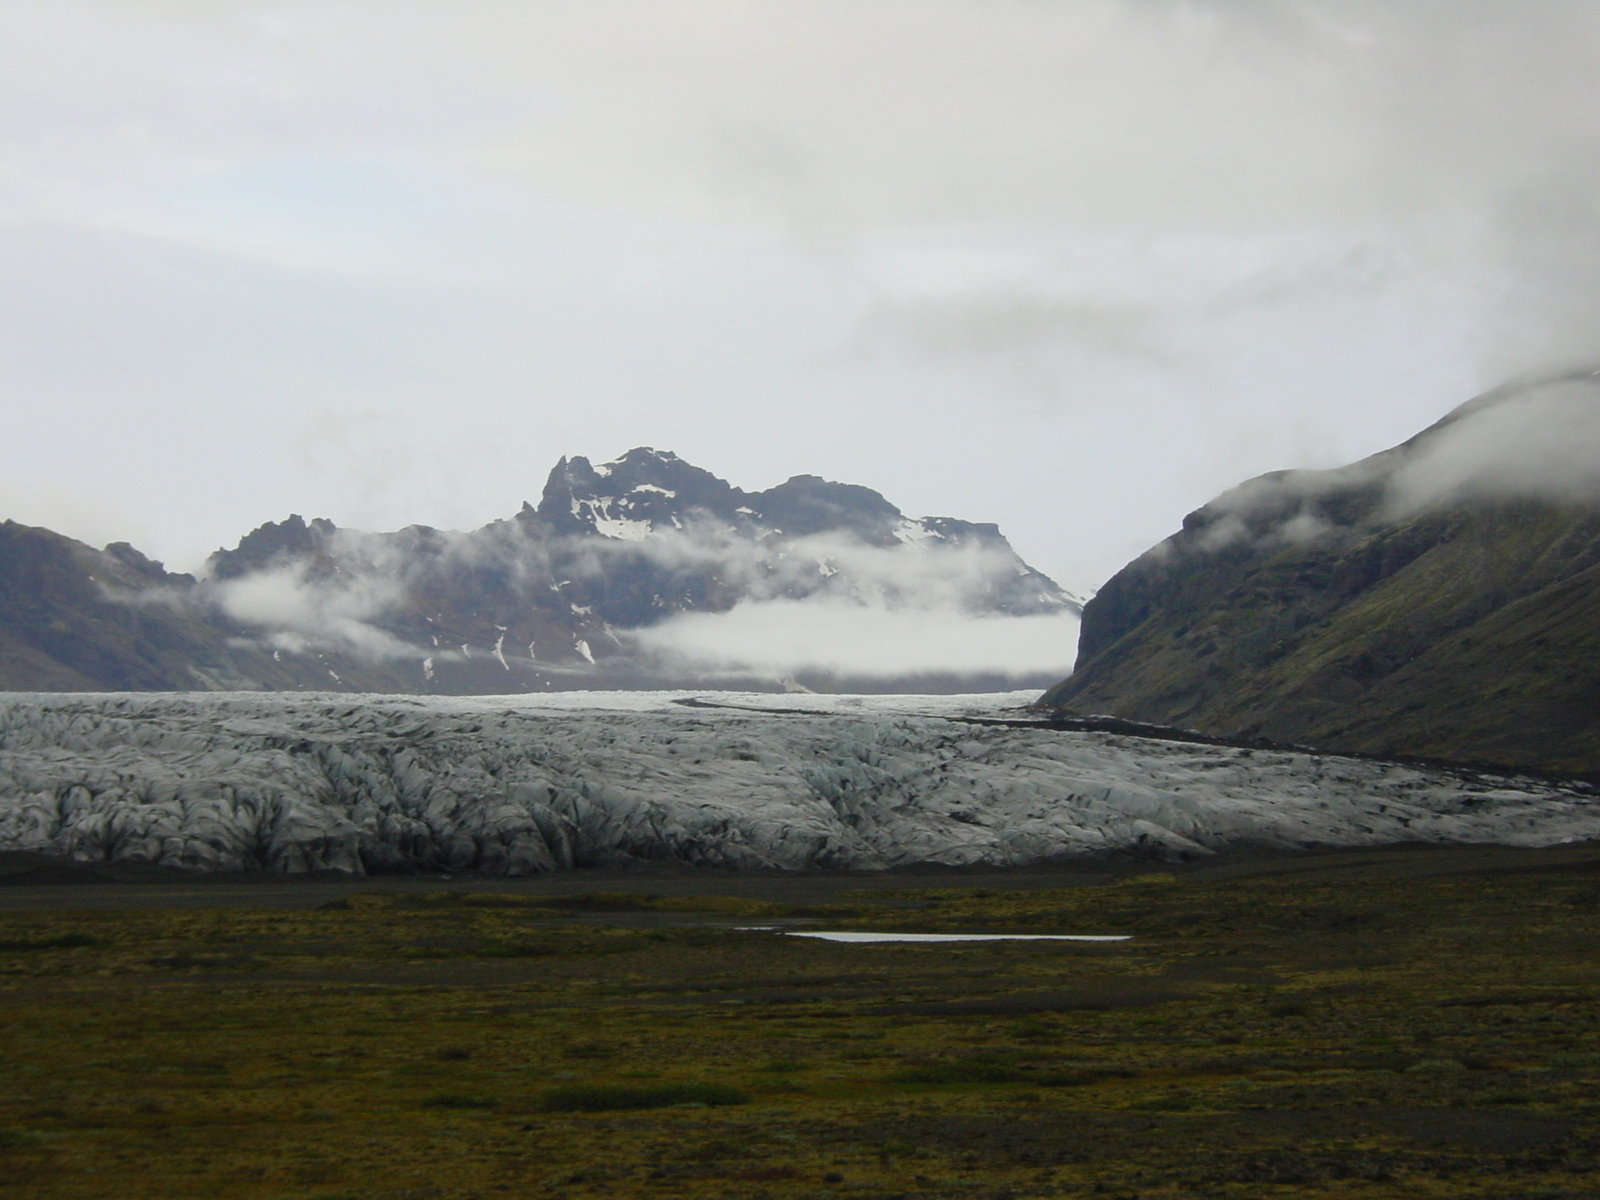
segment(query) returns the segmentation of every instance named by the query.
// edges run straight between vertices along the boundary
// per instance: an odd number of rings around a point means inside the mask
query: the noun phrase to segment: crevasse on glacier
[[[808,713],[675,708],[665,695],[465,698],[232,694],[32,695],[0,697],[0,849],[37,850],[87,860],[134,860],[208,870],[468,870],[515,876],[572,867],[665,862],[739,868],[879,868],[916,862],[1013,864],[1114,854],[1185,858],[1236,847],[1308,848],[1418,841],[1537,845],[1600,836],[1600,803],[1583,788],[1303,753],[1253,751],[1111,735],[972,724],[916,711],[917,702],[803,697]]]

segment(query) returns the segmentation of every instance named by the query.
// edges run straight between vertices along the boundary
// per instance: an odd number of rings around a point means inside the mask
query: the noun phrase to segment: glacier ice
[[[343,871],[440,870],[522,875],[573,867],[665,862],[739,868],[880,868],[913,863],[1012,865],[1115,853],[1181,859],[1228,849],[1343,847],[1413,841],[1543,845],[1600,836],[1600,802],[1589,788],[1288,750],[1254,750],[970,720],[1013,713],[1028,696],[922,697],[716,696],[717,708],[682,707],[683,694],[628,693],[485,697],[121,693],[0,695],[0,849],[41,851],[86,860],[133,860],[207,870]]]

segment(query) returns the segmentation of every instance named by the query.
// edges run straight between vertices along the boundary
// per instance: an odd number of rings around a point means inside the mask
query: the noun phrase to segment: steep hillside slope
[[[92,691],[287,690],[349,686],[371,691],[403,691],[406,677],[392,661],[366,660],[334,652],[331,659],[348,673],[343,678],[328,666],[329,655],[285,656],[249,625],[232,618],[217,605],[214,590],[189,575],[172,573],[123,542],[98,550],[47,529],[0,522],[0,691]]]
[[[1593,439],[1600,402],[1593,375],[1582,374],[1482,396],[1400,447],[1338,470],[1281,472],[1250,481],[1187,517],[1182,530],[1119,572],[1084,608],[1078,671],[1046,694],[1043,702],[1074,713],[1096,713],[1341,750],[1430,756],[1587,772],[1600,771],[1600,507],[1594,487]]]
[[[165,690],[206,685],[195,667],[214,666],[227,657],[226,631],[172,601],[188,594],[196,583],[192,577],[171,574],[126,544],[114,544],[101,551],[42,528],[0,522],[0,676],[10,690],[92,690],[113,679],[130,689]]]

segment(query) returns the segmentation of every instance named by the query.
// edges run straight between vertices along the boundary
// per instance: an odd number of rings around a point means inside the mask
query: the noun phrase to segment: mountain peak
[[[667,451],[640,446],[604,463],[573,455],[555,463],[537,504],[471,531],[451,532],[415,525],[389,533],[346,530],[296,514],[260,526],[211,558],[205,580],[171,575],[127,545],[96,551],[48,533],[0,540],[0,641],[20,639],[33,666],[0,664],[0,677],[31,687],[298,689],[495,694],[558,687],[758,686],[814,669],[823,686],[837,686],[832,667],[807,660],[734,658],[670,627],[678,616],[723,614],[791,626],[795,605],[815,602],[829,629],[851,607],[924,614],[955,618],[1070,614],[1078,604],[1019,559],[994,527],[941,518],[911,519],[872,488],[801,474],[763,492],[749,493]],[[856,685],[967,691],[1019,686],[1020,675],[944,668],[945,649],[917,650],[895,682],[868,668]],[[7,596],[30,597],[8,611]]]
[[[242,538],[234,550],[219,549],[210,556],[207,563],[210,575],[219,580],[237,577],[289,563],[321,557],[326,542],[338,531],[332,521],[316,517],[308,523],[300,514],[292,514],[282,522],[266,522]]]
[[[594,466],[584,457],[563,458],[550,474],[536,512],[560,533],[594,532],[619,540],[640,540],[657,527],[680,528],[694,510],[703,510],[724,520],[735,520],[742,493],[710,472],[687,463],[672,452],[638,446],[617,459]]]
[[[896,540],[895,531],[905,519],[901,511],[874,490],[863,486],[829,481],[815,475],[794,475],[785,482],[749,498],[750,507],[767,523],[791,536],[800,537],[838,530],[849,530],[869,543],[888,544]]]

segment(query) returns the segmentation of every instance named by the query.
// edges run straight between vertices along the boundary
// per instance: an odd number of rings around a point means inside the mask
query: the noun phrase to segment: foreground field
[[[230,1197],[341,1200],[495,1197],[1026,1197],[1086,1193],[1115,1196],[1578,1197],[1600,1193],[1600,848],[1418,848],[1286,857],[1159,873],[814,877],[718,874],[544,879],[520,884],[409,880],[238,886],[163,884],[0,887],[0,1197]],[[837,945],[748,927],[1132,933],[1130,942]]]

